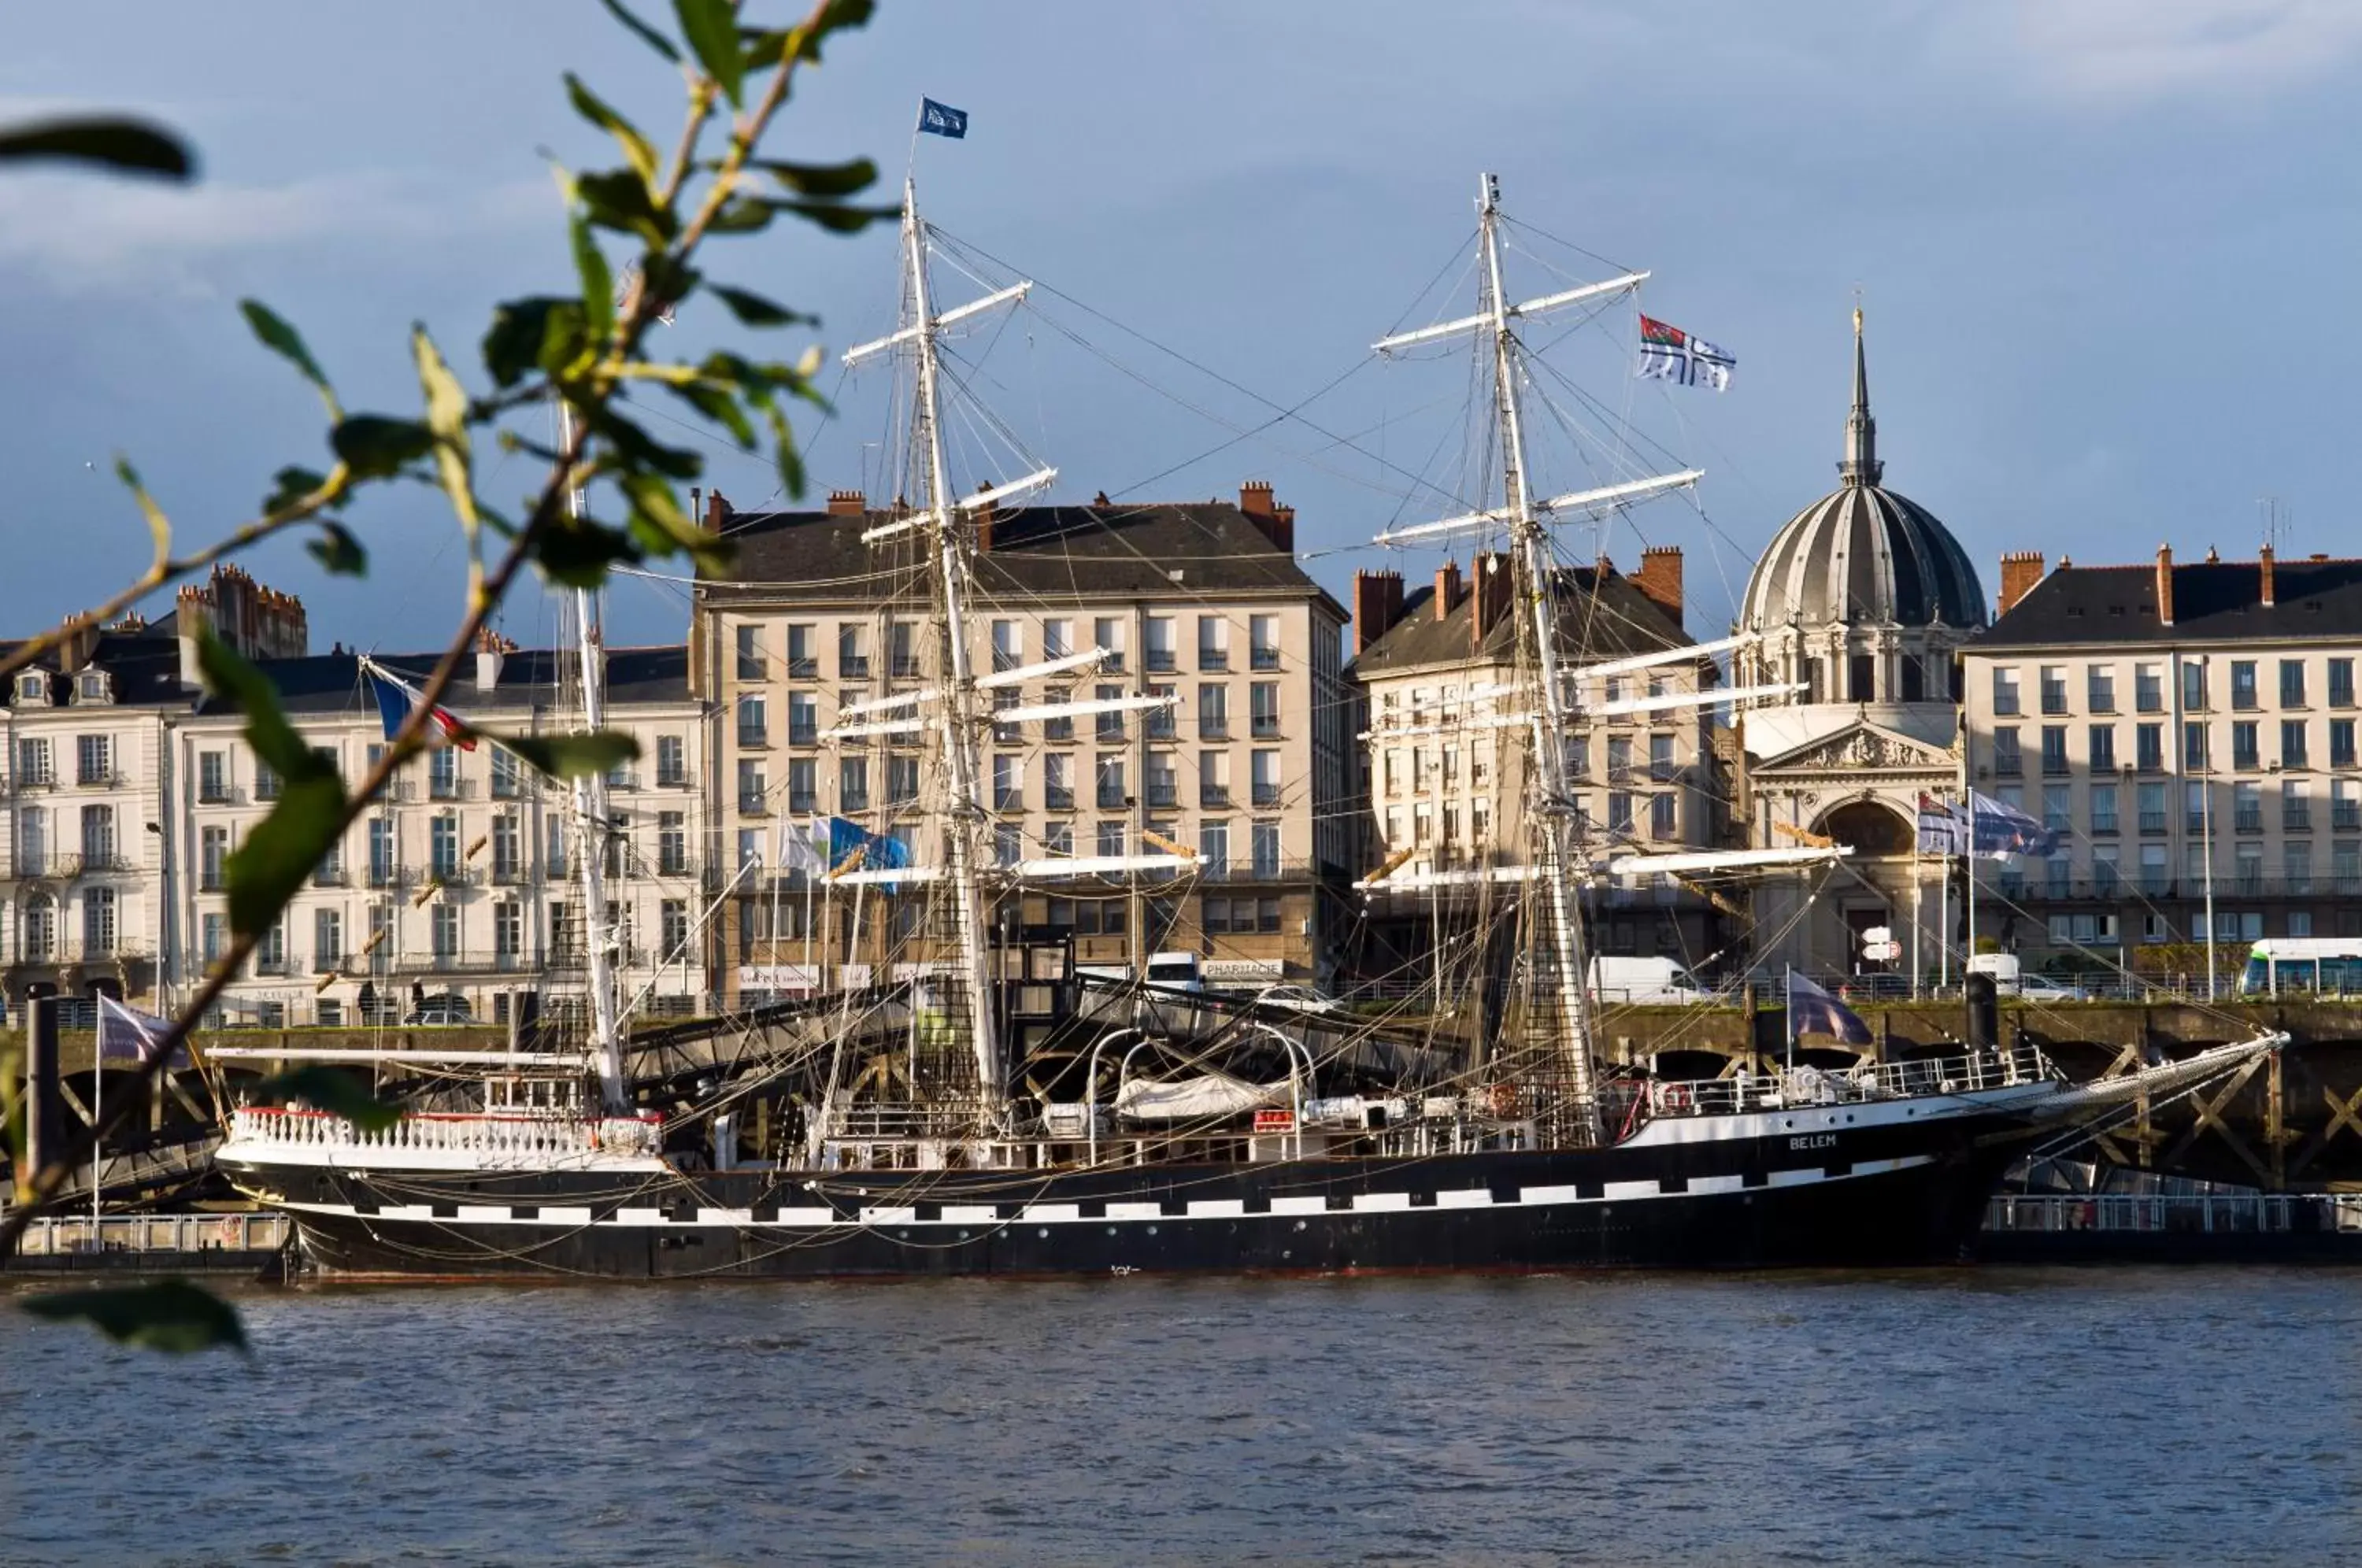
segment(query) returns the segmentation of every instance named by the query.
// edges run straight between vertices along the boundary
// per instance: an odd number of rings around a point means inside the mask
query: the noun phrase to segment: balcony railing
[[[324,863],[315,867],[311,879],[313,886],[321,888],[340,887],[347,885],[348,874],[345,867],[340,863]]]
[[[1072,787],[1044,786],[1044,809],[1053,812],[1063,812],[1074,810],[1075,795]]]
[[[752,790],[741,790],[737,798],[737,809],[742,814],[760,816],[766,814],[768,810],[767,791]]]
[[[1178,803],[1177,786],[1171,782],[1162,783],[1152,782],[1146,788],[1146,804],[1153,808],[1176,808]]]
[[[2116,878],[2074,878],[2062,882],[2025,882],[2012,897],[2027,904],[2124,900],[2202,900],[2206,891],[2204,877],[2142,874],[2147,868],[2129,867]],[[2362,867],[2348,875],[2274,876],[2263,874],[2243,875],[2235,871],[2219,872],[2213,884],[2215,900],[2348,897],[2362,893]]]
[[[1268,784],[1256,784],[1252,787],[1252,804],[1257,808],[1276,807],[1282,803],[1282,791],[1280,786]]]
[[[1251,669],[1257,671],[1276,671],[1282,668],[1281,650],[1275,647],[1254,646],[1251,650]]]
[[[1992,763],[1995,774],[2003,777],[2020,777],[2024,772],[2023,753],[2011,752],[2004,754],[1996,754]]]
[[[428,788],[428,798],[433,801],[454,801],[471,800],[475,798],[475,783],[474,779],[458,778],[436,779],[430,777]]]
[[[1130,803],[1130,798],[1121,785],[1102,785],[1096,791],[1096,807],[1103,811],[1113,811],[1125,809]]]
[[[1201,781],[1199,804],[1201,808],[1227,808],[1231,803],[1231,793],[1228,785]]]

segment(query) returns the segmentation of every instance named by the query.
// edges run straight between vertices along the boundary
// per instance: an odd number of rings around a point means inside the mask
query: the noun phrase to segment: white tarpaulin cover
[[[1115,1099],[1118,1115],[1135,1120],[1151,1121],[1207,1120],[1236,1115],[1253,1109],[1289,1103],[1289,1084],[1285,1081],[1261,1087],[1223,1074],[1208,1075],[1163,1082],[1142,1079],[1129,1079],[1120,1087]]]

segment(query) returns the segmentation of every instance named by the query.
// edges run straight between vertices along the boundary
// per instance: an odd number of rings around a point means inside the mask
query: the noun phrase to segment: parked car
[[[471,1008],[465,998],[456,993],[427,997],[411,1011],[404,1021],[406,1025],[424,1026],[466,1025],[473,1022]]]
[[[2022,973],[2017,983],[2016,995],[2025,1001],[2051,1003],[2091,1000],[2092,993],[2081,987],[2058,981],[2036,973]]]
[[[1339,1010],[1342,1004],[1310,987],[1294,984],[1278,984],[1264,988],[1254,998],[1258,1005],[1288,1009],[1301,1012],[1328,1013]]]

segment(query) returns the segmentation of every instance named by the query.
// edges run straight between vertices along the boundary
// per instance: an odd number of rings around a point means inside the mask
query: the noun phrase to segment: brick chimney
[[[1436,619],[1440,622],[1448,619],[1465,595],[1465,586],[1457,559],[1452,559],[1438,569],[1435,580],[1434,606]]]
[[[866,495],[862,490],[833,490],[828,496],[826,515],[841,517],[858,517],[864,515],[866,510]]]
[[[1275,503],[1272,484],[1267,481],[1247,481],[1242,484],[1239,496],[1240,510],[1252,520],[1276,549],[1292,555],[1295,508]]]
[[[2044,574],[2046,560],[2044,554],[2038,551],[2003,552],[2001,560],[1999,613],[2005,615],[2036,586]]]
[[[976,529],[977,550],[980,553],[989,553],[992,549],[997,521],[996,509],[990,502],[973,508]],[[988,482],[979,481],[977,493],[982,494],[992,488]]]
[[[476,690],[480,692],[492,692],[496,688],[505,657],[516,651],[517,644],[488,626],[479,628],[476,643]]]
[[[308,618],[300,599],[260,584],[237,565],[215,565],[206,584],[183,586],[176,595],[175,606],[182,686],[195,690],[201,683],[196,653],[200,627],[206,627],[243,657],[250,660],[304,657],[308,651]]]
[[[1387,633],[1402,618],[1405,594],[1402,575],[1393,570],[1355,571],[1353,582],[1354,651],[1357,657]]]
[[[2259,553],[2260,604],[2268,609],[2276,604],[2275,556],[2273,547],[2268,542],[2261,547]]]
[[[2156,571],[2156,595],[2158,618],[2161,625],[2171,626],[2174,623],[2173,587],[2173,562],[2169,545],[2161,544],[2157,554]]]
[[[705,503],[704,526],[708,532],[719,535],[725,531],[733,508],[717,487],[707,495]]]
[[[1683,550],[1677,546],[1644,547],[1635,586],[1665,612],[1678,628],[1684,623],[1684,567]]]
[[[1481,651],[1491,632],[1507,616],[1511,596],[1512,570],[1509,558],[1504,553],[1489,552],[1477,553],[1472,563],[1474,606],[1472,617],[1472,652]]]

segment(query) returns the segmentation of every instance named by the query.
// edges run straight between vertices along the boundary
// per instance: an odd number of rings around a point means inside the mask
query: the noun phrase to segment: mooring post
[[[54,997],[29,998],[26,1008],[25,1106],[25,1157],[17,1169],[17,1199],[20,1204],[30,1201],[33,1176],[58,1156],[62,1148],[61,1101],[59,1052],[58,999]]]
[[[1997,1047],[2000,1043],[1998,996],[1995,981],[1990,974],[1973,973],[1966,977],[1963,988],[1966,1033],[1969,1044],[1977,1047]]]

